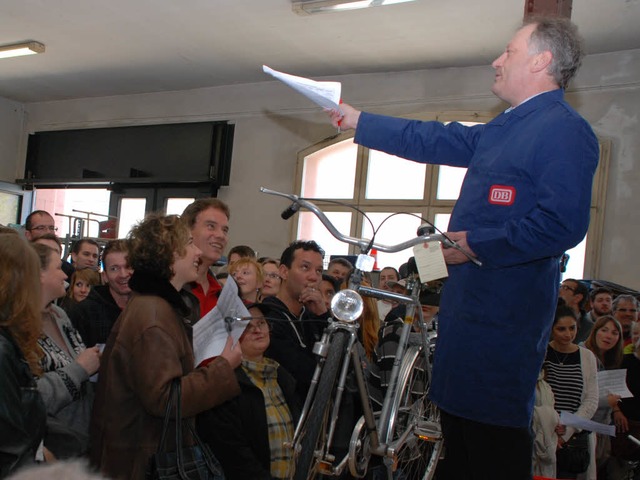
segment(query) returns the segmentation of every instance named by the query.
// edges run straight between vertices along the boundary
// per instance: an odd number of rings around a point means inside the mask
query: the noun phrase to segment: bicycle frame
[[[399,342],[380,414],[377,420],[371,403],[360,351],[356,346],[359,341],[357,335],[360,324],[344,322],[334,318],[325,330],[321,338],[314,346],[313,351],[319,358],[294,436],[292,444],[297,457],[302,447],[300,441],[303,430],[314,404],[327,357],[332,349],[332,340],[338,331],[346,332],[348,338],[337,367],[337,379],[333,404],[326,424],[327,428],[320,451],[314,453],[320,470],[323,474],[338,475],[342,473],[351,454],[351,448],[345,457],[335,466],[335,458],[331,453],[339,412],[349,368],[353,370],[363,412],[364,426],[368,440],[368,453],[382,457],[389,466],[409,437],[417,434],[409,427],[396,439],[392,438],[395,422],[398,416],[399,403],[396,401],[401,365],[409,345],[410,334],[414,325],[418,325],[420,329],[421,346],[414,353],[423,357],[428,382],[431,376],[430,355],[430,344],[427,334],[428,325],[424,321],[418,298],[422,286],[416,273],[408,278],[407,288],[411,291],[410,296],[361,285],[363,271],[361,267],[364,261],[359,258],[349,282],[349,288],[362,295],[401,303],[407,306],[406,314],[401,329]],[[261,188],[262,192],[287,198],[297,205],[313,212],[337,239],[356,246],[364,253],[372,247],[384,252],[393,252],[403,250],[419,243],[436,240],[452,245],[444,235],[424,235],[393,246],[376,244],[366,239],[359,239],[342,235],[314,204],[295,196]]]

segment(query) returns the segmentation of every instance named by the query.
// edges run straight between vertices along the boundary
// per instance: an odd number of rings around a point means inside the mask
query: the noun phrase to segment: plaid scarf
[[[291,442],[293,438],[294,428],[292,417],[282,391],[277,381],[277,369],[280,365],[272,359],[265,358],[260,363],[244,360],[242,362],[242,368],[254,385],[261,390],[265,401],[269,443],[271,455],[270,472],[273,478],[283,479],[288,478],[293,468],[293,451],[289,448],[284,447],[284,442]]]

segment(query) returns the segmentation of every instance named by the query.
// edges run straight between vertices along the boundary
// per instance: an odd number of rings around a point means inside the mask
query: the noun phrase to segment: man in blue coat
[[[589,125],[563,99],[564,89],[579,67],[583,53],[575,25],[565,19],[537,19],[519,29],[504,51],[492,64],[496,74],[492,92],[511,107],[488,124],[469,127],[456,123],[421,122],[360,112],[347,105],[330,113],[334,126],[356,129],[355,143],[415,161],[464,167],[468,170],[450,222],[448,236],[483,265],[475,266],[464,254],[452,248],[443,250],[450,276],[442,295],[431,398],[441,409],[448,470],[448,477],[457,480],[482,478],[531,479],[532,439],[530,429],[535,384],[544,357],[557,298],[560,275],[558,261],[563,252],[580,242],[588,229],[592,181],[599,153],[597,140]]]

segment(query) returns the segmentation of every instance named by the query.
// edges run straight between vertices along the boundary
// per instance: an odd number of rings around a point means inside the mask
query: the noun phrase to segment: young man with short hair
[[[196,200],[185,208],[182,217],[190,228],[194,243],[202,252],[200,259],[201,263],[197,281],[185,285],[184,289],[197,297],[200,305],[200,318],[205,315],[217,305],[218,297],[222,287],[219,283],[210,269],[222,256],[228,242],[230,210],[226,204],[217,198],[203,198]]]
[[[72,264],[76,270],[80,270],[88,268],[97,271],[99,270],[100,248],[99,244],[94,240],[87,238],[83,238],[73,243],[71,254]]]
[[[128,282],[133,272],[128,263],[127,257],[128,253],[126,240],[111,240],[105,247],[103,254],[104,270],[101,274],[104,285],[99,285],[92,287],[87,298],[81,302],[75,304],[70,308],[69,317],[81,336],[86,346],[90,347],[96,344],[105,344],[114,324],[130,298],[131,292]]]
[[[297,382],[296,389],[302,401],[306,397],[316,365],[316,358],[312,351],[314,344],[320,337],[328,319],[328,311],[319,288],[322,277],[324,252],[315,241],[296,241],[284,250],[280,263],[279,271],[282,282],[279,292],[276,296],[264,299],[263,304],[269,307],[268,317],[272,322],[271,344],[265,355],[277,361],[289,372],[293,375]]]

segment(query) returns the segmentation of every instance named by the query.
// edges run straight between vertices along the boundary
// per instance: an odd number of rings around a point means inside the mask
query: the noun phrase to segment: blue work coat
[[[555,90],[538,95],[487,124],[468,127],[457,123],[422,122],[363,113],[360,117],[355,138],[356,143],[415,161],[468,168],[448,229],[453,232],[466,231],[468,244],[482,263],[481,267],[468,263],[449,267],[449,277],[442,295],[431,397],[439,407],[451,414],[487,424],[515,427],[530,426],[537,377],[544,357],[557,300],[559,278],[559,256],[582,240],[588,228],[592,182],[599,155],[598,142],[590,126],[563,99],[563,90]]]

